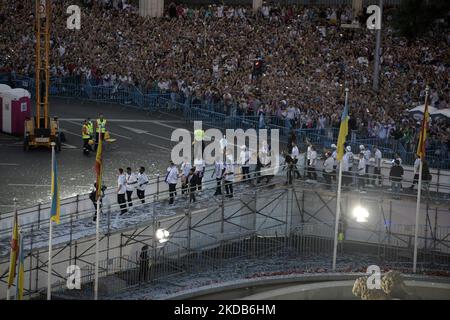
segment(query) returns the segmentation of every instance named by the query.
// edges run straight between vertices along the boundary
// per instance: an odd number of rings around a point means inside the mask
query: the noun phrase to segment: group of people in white
[[[215,179],[216,185],[214,196],[221,196],[223,186],[225,190],[225,197],[233,198],[233,185],[239,170],[240,181],[248,181],[252,178],[250,174],[251,159],[256,156],[257,160],[254,176],[257,183],[265,176],[270,180],[272,174],[263,174],[263,167],[271,166],[260,159],[270,154],[270,148],[266,142],[258,153],[254,152],[244,145],[240,146],[240,150],[237,160],[225,149],[228,143],[225,136],[220,141],[225,160],[221,156],[216,157],[210,179]],[[348,145],[343,156],[342,186],[347,189],[352,185],[356,187],[359,192],[366,193],[366,187],[375,187],[383,185],[383,177],[381,172],[382,160],[381,150],[376,146],[371,149],[363,145],[359,145],[359,153],[353,153],[352,148]],[[179,167],[171,160],[163,180],[169,186],[169,204],[173,204],[177,193],[177,185],[181,181],[181,194],[189,198],[190,202],[196,202],[196,195],[202,191],[202,182],[206,172],[206,161],[200,157],[196,157],[193,162],[186,157]],[[117,191],[117,201],[120,207],[121,215],[126,214],[133,205],[132,197],[135,190],[138,198],[144,205],[145,201],[145,190],[149,180],[144,167],[140,167],[138,172],[134,173],[129,166],[124,173],[123,168],[118,168]],[[322,174],[325,182],[325,188],[331,189],[333,180],[336,181],[339,168],[337,158],[337,145],[331,144],[331,150],[324,153]],[[291,184],[294,177],[298,179],[302,178],[298,166],[300,158],[300,150],[296,143],[292,142],[290,150],[284,154],[287,168],[287,183]],[[315,146],[309,143],[305,155],[306,182],[317,182],[316,166],[319,160]],[[403,168],[401,156],[397,155],[391,162],[392,166],[389,173],[389,179],[391,183],[391,190],[397,193],[402,189]],[[414,166],[414,179],[412,185],[408,188],[413,189],[418,180],[418,175],[421,158],[417,157]],[[426,161],[424,161],[422,179],[426,182],[432,180]]]

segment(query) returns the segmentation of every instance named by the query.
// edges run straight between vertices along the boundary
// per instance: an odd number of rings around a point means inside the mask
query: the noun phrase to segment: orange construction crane
[[[35,29],[36,39],[35,62],[36,109],[36,114],[34,119],[29,119],[25,121],[24,149],[27,151],[32,147],[38,147],[42,146],[51,148],[51,143],[55,142],[57,151],[61,151],[61,144],[59,132],[59,126],[57,118],[50,119],[49,112],[49,103],[48,98],[49,94],[50,76],[49,70],[50,66],[49,58],[50,46],[51,3],[51,0],[35,0]]]

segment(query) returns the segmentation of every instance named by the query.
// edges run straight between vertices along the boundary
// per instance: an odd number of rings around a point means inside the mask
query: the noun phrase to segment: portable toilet
[[[2,106],[3,106],[1,93],[3,92],[10,91],[11,89],[11,87],[5,84],[0,84],[0,131],[4,131],[2,129],[3,126],[2,121],[3,116],[2,118],[3,111],[2,113]]]
[[[31,112],[31,97],[30,93],[26,90],[21,88],[16,88],[3,91],[3,93],[0,89],[1,105],[1,131],[15,135],[23,135],[24,131],[24,125],[26,118],[30,118]]]

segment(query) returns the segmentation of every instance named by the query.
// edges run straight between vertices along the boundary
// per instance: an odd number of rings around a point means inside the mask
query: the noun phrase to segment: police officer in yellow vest
[[[99,141],[99,132],[101,132],[101,136],[103,140],[106,132],[106,119],[104,119],[103,114],[100,114],[99,119],[97,119],[96,126],[96,149]]]
[[[82,128],[83,149],[85,152],[92,151],[92,149],[90,145],[89,146],[89,141],[91,138],[91,136],[89,132],[89,128],[88,121],[86,120],[84,120]]]
[[[87,118],[87,122],[88,130],[90,137],[91,141],[94,137],[94,126],[90,118]]]

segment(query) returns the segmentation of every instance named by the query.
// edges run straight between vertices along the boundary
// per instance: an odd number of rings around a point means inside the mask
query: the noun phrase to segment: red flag
[[[429,118],[430,118],[428,110],[428,94],[427,94],[424,108],[423,121],[422,119],[421,130],[419,136],[419,141],[418,145],[417,154],[423,162],[425,158],[425,148],[426,144],[427,132],[429,125]]]

